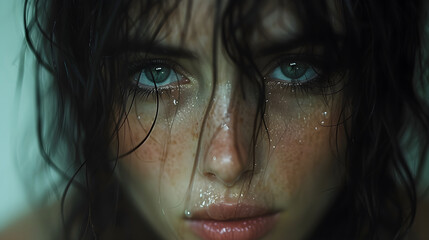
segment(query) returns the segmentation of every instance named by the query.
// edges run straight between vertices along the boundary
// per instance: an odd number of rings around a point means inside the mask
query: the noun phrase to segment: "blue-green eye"
[[[286,82],[286,83],[301,84],[312,80],[318,77],[319,75],[314,69],[314,67],[306,63],[300,62],[290,61],[288,62],[284,62],[274,69],[270,75],[270,78]]]
[[[142,70],[135,78],[139,85],[144,86],[151,88],[155,87],[155,83],[157,87],[163,87],[175,82],[179,81],[181,78],[172,68],[164,65],[152,65],[154,66],[149,66],[142,69]]]

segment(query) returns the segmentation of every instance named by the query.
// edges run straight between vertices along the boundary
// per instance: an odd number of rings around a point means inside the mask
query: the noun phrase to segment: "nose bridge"
[[[249,135],[249,130],[244,120],[249,118],[242,115],[246,113],[239,106],[242,102],[236,93],[236,87],[228,83],[219,83],[215,90],[215,94],[211,108],[209,109],[206,121],[205,143],[203,156],[200,160],[200,170],[205,176],[216,179],[227,186],[231,186],[241,178],[243,174],[252,168],[249,156],[249,150],[251,134]]]

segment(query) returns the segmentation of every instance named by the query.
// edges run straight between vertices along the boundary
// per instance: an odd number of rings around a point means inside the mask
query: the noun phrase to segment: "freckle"
[[[194,140],[198,139],[198,132],[196,131],[192,131],[192,135],[193,139]]]
[[[242,124],[244,121],[243,117],[240,117],[239,120],[239,124]]]

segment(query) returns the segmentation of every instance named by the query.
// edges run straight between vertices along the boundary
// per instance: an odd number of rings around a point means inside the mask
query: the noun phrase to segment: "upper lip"
[[[208,220],[223,221],[244,219],[251,218],[259,217],[270,214],[274,214],[276,211],[272,210],[260,205],[241,203],[219,203],[215,204],[212,204],[208,207],[203,209],[194,211],[191,218],[193,220]]]

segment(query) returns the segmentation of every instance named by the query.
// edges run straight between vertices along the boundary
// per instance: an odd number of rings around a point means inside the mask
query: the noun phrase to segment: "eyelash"
[[[334,86],[330,83],[328,75],[323,64],[323,60],[318,57],[310,55],[290,55],[278,58],[277,58],[269,63],[262,72],[264,73],[264,78],[269,85],[269,82],[274,83],[286,90],[292,89],[295,90],[299,90],[303,93],[309,94],[310,93],[316,93],[323,92],[326,87]],[[298,63],[305,64],[314,71],[317,76],[307,81],[303,82],[287,82],[270,77],[274,70],[278,68],[287,63]]]
[[[286,90],[291,89],[300,91],[307,94],[312,93],[324,93],[324,89],[334,86],[335,83],[332,83],[323,70],[322,60],[314,56],[304,55],[290,55],[273,60],[265,67],[263,69],[262,73],[266,73],[264,79],[271,83],[275,82]],[[268,75],[272,74],[275,69],[286,63],[301,63],[306,64],[314,70],[317,76],[303,83],[291,82],[290,83],[280,80],[273,79]],[[137,74],[143,74],[144,69],[156,66],[169,68],[179,75],[184,77],[179,80],[180,81],[187,76],[193,76],[184,70],[181,66],[171,59],[145,59],[137,62],[129,67],[130,77],[134,77]],[[156,94],[163,94],[170,95],[172,90],[176,87],[167,86],[163,86],[155,88],[150,88],[142,87],[139,83],[132,79],[131,89],[133,93],[138,95],[146,99],[150,97],[156,98]]]
[[[172,70],[179,75],[184,77],[191,75],[184,70],[181,66],[174,61],[170,59],[164,59],[146,59],[138,61],[129,67],[129,75],[131,79],[131,93],[138,95],[146,99],[152,96],[155,100],[157,94],[163,94],[170,95],[174,87],[168,86],[159,86],[151,88],[143,87],[138,81],[140,80],[135,80],[135,76],[138,75],[145,74],[143,70],[152,67],[164,67],[168,68]],[[177,80],[181,81],[182,79]]]

